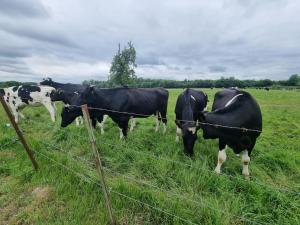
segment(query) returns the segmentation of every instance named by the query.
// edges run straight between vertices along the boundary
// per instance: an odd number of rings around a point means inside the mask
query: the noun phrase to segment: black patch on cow
[[[32,97],[29,95],[33,92],[40,92],[41,90],[42,89],[38,86],[37,86],[23,85],[25,86],[21,86],[18,91],[18,95],[24,103],[29,104],[29,101],[33,101]]]
[[[17,112],[20,110],[16,109],[16,113]]]
[[[9,103],[9,97],[7,97],[6,100],[7,103]]]
[[[18,86],[16,86],[11,89],[15,92],[18,90]]]
[[[16,99],[15,95],[13,98]]]
[[[10,96],[10,93],[8,91],[7,95]]]
[[[16,103],[16,102],[13,100],[12,102],[15,107]]]
[[[49,92],[47,92],[45,96],[48,97],[50,96]]]

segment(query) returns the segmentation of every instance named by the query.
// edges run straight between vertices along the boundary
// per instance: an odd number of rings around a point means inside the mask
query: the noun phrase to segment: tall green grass
[[[292,91],[280,91],[248,90],[259,102],[263,115],[263,133],[259,138],[252,154],[250,165],[251,181],[245,180],[241,174],[242,166],[239,158],[229,149],[227,159],[222,168],[222,175],[216,176],[213,171],[217,160],[218,144],[217,140],[204,140],[200,130],[195,148],[195,155],[192,159],[184,155],[182,143],[175,143],[174,109],[177,96],[183,89],[170,90],[168,113],[169,122],[167,134],[163,135],[161,129],[159,133],[154,132],[155,123],[154,118],[138,119],[138,127],[129,134],[127,140],[119,140],[119,129],[110,119],[105,126],[105,134],[100,136],[100,131],[96,130],[97,143],[105,168],[108,185],[110,189],[114,214],[119,224],[186,224],[179,217],[198,224],[300,224],[300,101],[300,92]],[[23,113],[29,118],[21,121],[20,125],[32,149],[37,152],[35,156],[40,166],[39,172],[34,172],[22,146],[15,140],[16,136],[14,130],[6,125],[9,122],[1,108],[0,112],[0,224],[106,224],[108,219],[100,187],[95,182],[100,183],[96,173],[87,133],[84,126],[78,128],[74,125],[64,129],[60,128],[60,117],[56,123],[51,123],[49,113],[43,108],[26,108]],[[49,192],[46,198],[39,199],[34,194],[34,190],[39,187],[47,187]],[[212,105],[214,93],[218,90],[205,89]],[[115,193],[120,193],[147,204],[142,204]],[[163,212],[177,215],[175,217]],[[62,105],[58,105],[59,111]]]

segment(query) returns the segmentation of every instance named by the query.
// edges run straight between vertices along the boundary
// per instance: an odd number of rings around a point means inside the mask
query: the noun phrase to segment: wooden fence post
[[[0,95],[0,100],[3,107],[8,117],[16,132],[22,144],[30,159],[32,163],[35,170],[39,169],[38,168],[38,165],[34,158],[33,154],[26,141],[23,135],[16,122],[15,123],[15,119],[7,105],[2,95]]]
[[[95,158],[97,171],[99,175],[101,182],[102,189],[105,201],[106,208],[107,208],[111,225],[115,225],[116,223],[114,217],[113,218],[112,208],[106,183],[103,169],[102,164],[100,159],[100,155],[97,149],[96,143],[96,139],[94,135],[91,121],[87,105],[86,104],[81,106],[82,111],[84,118],[86,127],[88,132],[92,147],[93,153]]]

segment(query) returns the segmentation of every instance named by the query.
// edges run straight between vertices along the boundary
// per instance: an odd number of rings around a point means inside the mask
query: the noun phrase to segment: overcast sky
[[[270,1],[256,0],[140,0],[87,0],[0,0],[0,80],[39,81],[44,77],[49,76],[58,81],[78,83],[86,79],[94,79],[103,80],[107,79],[111,61],[117,50],[118,43],[124,46],[130,40],[134,43],[137,53],[137,76],[146,78],[185,79],[216,79],[222,76],[233,76],[243,79],[256,78],[287,79],[291,74],[300,73],[300,0],[274,0]]]

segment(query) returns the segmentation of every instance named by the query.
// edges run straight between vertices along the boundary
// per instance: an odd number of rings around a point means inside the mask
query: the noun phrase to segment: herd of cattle
[[[130,88],[126,87],[114,88],[97,88],[92,86],[75,84],[64,84],[55,82],[50,78],[46,78],[38,85],[24,85],[0,89],[0,94],[10,107],[16,122],[25,116],[19,111],[28,105],[44,105],[50,113],[52,121],[55,121],[56,114],[56,110],[54,102],[62,101],[64,105],[61,115],[61,126],[66,127],[76,119],[77,126],[82,115],[81,105],[87,104],[89,109],[90,116],[94,127],[99,123],[101,128],[101,133],[105,132],[102,127],[107,116],[111,118],[118,126],[120,130],[120,139],[127,136],[129,120],[131,120],[131,131],[135,126],[135,118],[143,118],[156,115],[156,130],[157,132],[162,121],[164,128],[164,132],[166,132],[167,120],[167,109],[169,93],[165,88]],[[250,161],[251,152],[262,129],[262,117],[259,105],[256,101],[248,92],[239,90],[235,88],[225,89],[215,94],[211,112],[206,111],[208,100],[208,96],[204,92],[195,90],[188,88],[181,93],[177,99],[175,110],[176,117],[175,122],[177,127],[176,134],[176,142],[182,137],[184,147],[184,151],[187,155],[192,156],[195,142],[197,138],[197,130],[202,129],[204,139],[219,139],[219,147],[218,160],[215,172],[221,174],[221,165],[226,161],[226,146],[229,146],[238,155],[242,152],[242,159],[243,169],[242,174],[248,177],[249,173],[248,165]]]

